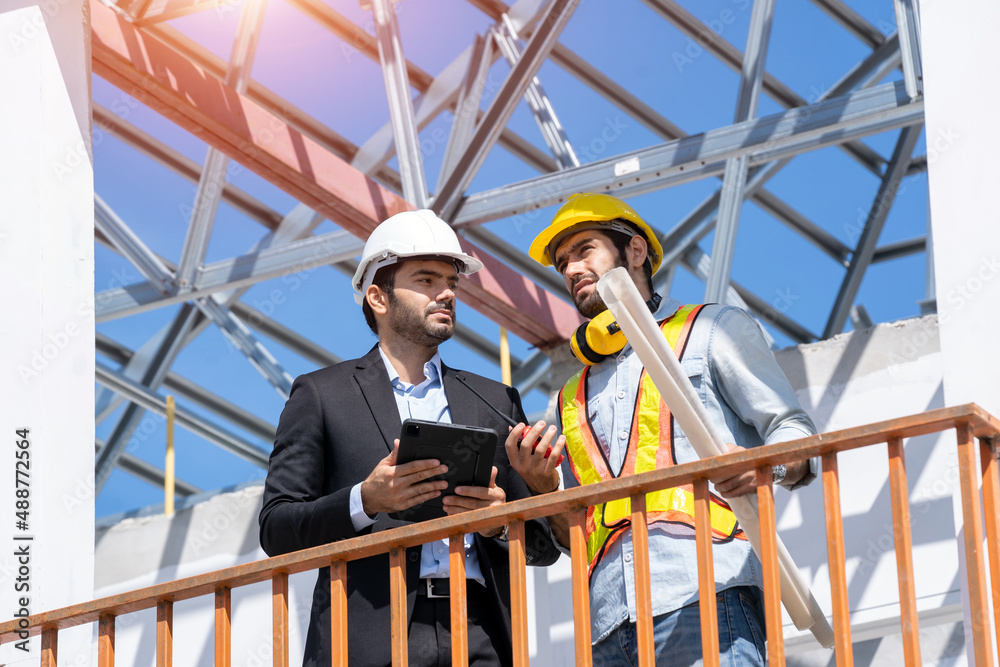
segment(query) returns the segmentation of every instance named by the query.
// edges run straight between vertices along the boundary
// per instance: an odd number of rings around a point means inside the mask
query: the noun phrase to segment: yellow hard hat
[[[588,228],[604,228],[625,233],[630,236],[636,232],[627,226],[613,221],[625,220],[636,226],[643,234],[647,243],[653,273],[657,272],[663,257],[663,250],[655,232],[627,203],[611,195],[594,193],[573,194],[556,213],[551,224],[534,239],[528,251],[530,257],[544,266],[553,266],[551,252],[558,241],[566,234]]]

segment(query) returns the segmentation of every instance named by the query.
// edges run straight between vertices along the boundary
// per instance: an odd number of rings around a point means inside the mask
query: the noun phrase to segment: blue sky
[[[732,124],[739,76],[638,0],[583,0],[560,38],[563,43],[689,134]],[[359,145],[389,119],[379,66],[281,0],[269,0],[252,74],[255,80]],[[750,202],[742,210],[732,277],[815,333],[821,334],[845,269]],[[196,187],[112,136],[95,136],[95,191],[161,256],[178,261]],[[352,298],[348,279],[335,269],[323,267],[256,285],[242,299],[345,359],[364,354],[375,342]],[[871,50],[810,2],[779,2],[775,14],[766,70],[811,102]],[[877,178],[836,147],[801,155],[766,185],[774,194],[851,247],[879,188]],[[550,61],[538,74],[582,163],[658,144],[663,140]],[[405,0],[396,5],[406,57],[434,76],[490,26],[493,21],[465,0]],[[215,328],[209,328],[181,353],[172,370],[275,424],[284,401]],[[876,323],[916,316],[925,292],[925,257],[922,253],[870,267],[858,296]],[[265,472],[177,428],[177,476],[207,491],[261,478]],[[201,164],[207,148],[204,143],[95,75],[93,100]],[[665,233],[722,183],[712,178],[633,198],[628,201],[656,228]],[[923,236],[927,222],[926,174],[904,179],[879,244]],[[227,60],[239,17],[239,3],[172,20],[168,24]],[[681,4],[741,51],[745,45],[751,10],[750,0],[685,0]],[[222,202],[206,260],[210,262],[245,253],[267,230]],[[116,470],[97,499],[97,517],[162,502],[162,491]],[[135,350],[177,313],[176,305],[97,325],[99,331]],[[469,190],[474,192],[533,177],[538,173],[502,148],[493,149]],[[296,200],[236,163],[230,163],[229,181],[283,214],[295,207]],[[485,227],[524,250],[555,212],[546,208],[536,215],[490,222]],[[139,273],[124,259],[100,245],[96,247],[96,290],[139,281]],[[434,190],[445,145],[433,139],[449,129],[453,117],[446,111],[420,134],[429,189]],[[162,418],[147,415],[129,452],[162,467],[165,438]],[[499,367],[451,341],[441,348],[448,364],[499,378]],[[853,2],[847,3],[885,34],[896,26],[891,2]],[[680,269],[670,295],[684,302],[701,302],[705,285]],[[314,370],[314,365],[276,342],[261,338],[292,376]],[[527,107],[522,103],[507,126],[544,150],[544,143]],[[458,319],[484,336],[497,341],[498,325],[461,304]],[[354,0],[327,0],[329,5],[372,33],[370,15]],[[899,131],[890,131],[864,140],[884,157],[891,156]],[[547,397],[536,390],[524,398],[528,412],[543,409]],[[510,69],[501,60],[490,70],[494,92]],[[97,438],[106,439],[121,409],[97,426]],[[532,352],[524,341],[512,336],[512,352],[521,359]],[[777,113],[782,107],[763,95],[758,115]],[[712,235],[700,242],[703,250],[711,252]],[[792,342],[772,331],[780,347]],[[326,220],[316,233],[336,229]],[[608,127],[614,141],[600,139]],[[925,153],[923,138],[914,155]]]

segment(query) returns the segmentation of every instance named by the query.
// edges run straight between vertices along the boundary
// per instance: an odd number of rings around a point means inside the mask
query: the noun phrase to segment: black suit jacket
[[[391,450],[402,429],[399,413],[383,360],[376,346],[365,356],[297,377],[278,424],[274,448],[271,454],[260,516],[260,542],[267,555],[274,556],[406,524],[379,513],[375,524],[357,533],[350,518],[349,497],[352,486],[362,481]],[[388,665],[391,659],[388,555],[384,554],[347,563],[350,665]],[[459,375],[498,408],[521,422],[525,419],[516,390],[474,374],[442,366],[442,378],[453,423],[490,427],[502,435],[494,463],[498,469],[497,484],[503,488],[509,501],[531,496],[522,478],[511,467],[502,444],[508,425],[454,378]],[[508,554],[504,543],[474,535],[478,558],[500,624],[510,637]],[[330,665],[330,640],[329,568],[320,569],[314,593],[303,664],[308,667]],[[526,523],[527,562],[534,565],[550,565],[559,555],[544,520]],[[419,574],[420,547],[407,550],[407,609],[412,611]],[[505,665],[511,662],[510,655],[500,655]]]

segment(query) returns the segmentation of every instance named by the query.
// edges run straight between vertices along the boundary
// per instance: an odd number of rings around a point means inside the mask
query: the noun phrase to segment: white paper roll
[[[728,447],[713,426],[706,410],[626,270],[620,267],[608,272],[598,281],[598,291],[642,362],[646,370],[700,458],[706,458],[727,453]],[[782,602],[798,630],[808,629],[822,646],[830,648],[835,644],[833,630],[779,536],[777,542]],[[760,528],[756,497],[748,495],[727,500],[756,553],[760,556]]]

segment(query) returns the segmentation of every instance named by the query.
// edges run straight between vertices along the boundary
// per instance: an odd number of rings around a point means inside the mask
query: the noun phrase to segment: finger
[[[443,490],[433,489],[428,491],[419,493],[407,499],[405,509],[409,508],[440,496]]]
[[[496,488],[496,478],[498,473],[498,469],[495,465],[492,468],[491,478],[489,484],[489,488]]]
[[[520,440],[527,428],[525,424],[521,423],[511,428],[505,441],[505,447],[507,454],[509,460],[514,461],[518,456],[518,448]]]
[[[395,473],[397,477],[408,477],[414,475],[420,475],[418,479],[409,480],[409,484],[447,471],[449,468],[437,459],[421,459],[402,464],[395,466]]]
[[[472,486],[459,486],[454,489],[455,496],[448,496],[451,497],[457,497],[474,498],[484,500],[491,498],[491,489],[486,487]]]
[[[389,466],[394,466],[398,456],[399,440],[397,437],[394,441],[393,448],[389,455],[382,460]]]
[[[489,501],[466,496],[450,495],[442,498],[442,504],[446,513],[450,514],[478,509],[491,505]]]

